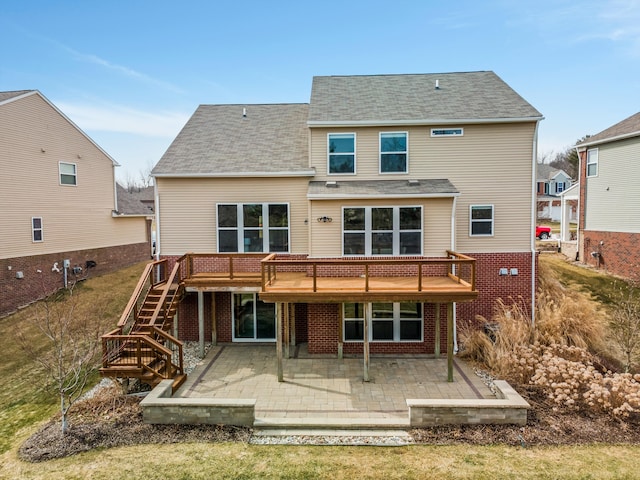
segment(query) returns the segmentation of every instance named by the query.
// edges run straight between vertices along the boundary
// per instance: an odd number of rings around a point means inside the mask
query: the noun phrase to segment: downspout
[[[453,198],[451,218],[451,240],[450,245],[452,251],[456,251],[456,214],[457,198],[455,195]],[[453,334],[454,350],[454,354],[458,354],[457,333],[457,313],[456,304],[457,303],[453,302]]]
[[[529,239],[530,237],[531,263],[531,321],[532,327],[535,327],[536,303],[536,277],[537,279],[536,262],[535,235],[535,229],[537,217],[537,202],[536,188],[537,184],[536,179],[537,152],[538,132],[540,120],[537,120],[535,126],[532,148],[532,167],[531,180],[532,184],[531,189],[531,221]]]
[[[160,253],[160,244],[161,246],[160,237],[160,208],[158,188],[157,184],[157,180],[158,179],[154,178],[154,198],[155,216],[156,236],[156,240],[155,259],[159,261]]]
[[[581,244],[580,235],[581,227],[586,221],[583,222],[582,210],[581,205],[582,190],[584,187],[585,197],[586,200],[586,190],[587,186],[586,181],[586,171],[583,179],[582,170],[582,158],[578,147],[575,147],[578,159],[578,176],[577,174],[578,182],[578,196],[576,217],[577,221],[576,240],[576,255],[575,260],[579,261],[580,248]],[[584,153],[588,150],[585,148]]]

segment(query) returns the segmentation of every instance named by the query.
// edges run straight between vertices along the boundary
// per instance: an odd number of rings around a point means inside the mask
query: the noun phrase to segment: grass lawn
[[[388,479],[472,479],[531,478],[596,479],[640,478],[636,461],[640,456],[640,446],[599,445],[519,448],[501,445],[481,446],[472,445],[391,447],[261,446],[238,443],[205,443],[153,445],[97,450],[62,459],[33,464],[20,460],[16,454],[20,444],[58,409],[57,398],[43,391],[40,378],[34,377],[32,367],[16,344],[14,330],[27,327],[33,311],[31,307],[0,321],[0,350],[3,354],[0,370],[4,383],[0,396],[0,479],[210,479],[214,478],[343,479],[383,478]],[[81,296],[83,309],[106,303],[115,324],[138,278],[143,266],[138,265],[116,273],[88,280],[76,292]],[[553,256],[544,255],[541,259],[569,272],[567,280],[582,288],[607,285],[597,272],[573,271],[571,265],[562,263]]]

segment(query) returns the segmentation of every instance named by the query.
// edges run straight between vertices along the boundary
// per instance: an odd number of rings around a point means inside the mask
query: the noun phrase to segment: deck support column
[[[290,339],[291,345],[295,347],[296,345],[296,331],[295,327],[296,321],[296,304],[294,303],[292,304],[291,305],[291,310],[290,315],[291,313],[290,334]]]
[[[284,333],[284,358],[290,359],[290,322],[289,313],[290,307],[289,309],[290,303],[283,303],[283,311]]]
[[[440,357],[441,352],[440,351],[441,334],[440,329],[440,321],[441,311],[440,307],[441,307],[440,303],[435,303],[435,338],[434,353],[437,358]]]
[[[343,336],[344,338],[343,331],[343,304],[338,304],[338,310],[339,308],[338,317],[338,333],[337,356],[338,359],[343,359]]]
[[[283,382],[283,357],[282,326],[282,303],[275,303],[276,325],[276,339],[277,361],[277,376],[278,382]]]
[[[447,303],[447,382],[454,382],[453,375],[453,352],[454,348],[453,335],[453,303]]]
[[[211,341],[213,346],[217,345],[217,334],[216,315],[216,311],[215,292],[211,292]]]
[[[198,318],[199,340],[199,348],[200,358],[204,358],[204,350],[205,352],[204,343],[204,293],[202,290],[198,290],[197,294],[198,302]]]
[[[363,333],[364,337],[363,342],[363,348],[364,370],[363,376],[365,383],[370,381],[369,371],[370,361],[369,336],[369,309],[365,303],[364,313],[363,326]]]

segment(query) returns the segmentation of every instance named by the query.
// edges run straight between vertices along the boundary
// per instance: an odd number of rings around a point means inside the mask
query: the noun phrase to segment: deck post
[[[211,341],[213,346],[217,345],[217,334],[216,315],[216,311],[215,292],[211,292]]]
[[[202,290],[198,290],[197,294],[198,302],[198,318],[199,340],[199,350],[200,358],[204,358],[204,304],[204,293]]]
[[[283,361],[282,328],[282,320],[281,316],[282,310],[282,303],[275,303],[276,317],[276,339],[277,361],[277,376],[278,382],[283,382]]]
[[[338,334],[337,357],[339,359],[343,359],[343,336],[344,338],[343,331],[343,304],[338,304],[338,310],[339,308],[338,317]]]
[[[290,341],[291,341],[291,345],[295,347],[296,345],[296,332],[295,328],[296,322],[296,304],[294,303],[292,304],[291,305],[291,327],[290,325],[291,330],[290,332],[291,336]]]
[[[447,305],[447,382],[454,382],[453,375],[453,352],[454,348],[453,335],[453,303],[449,302]]]
[[[365,303],[364,313],[363,326],[363,334],[364,338],[363,345],[364,371],[363,377],[365,382],[370,382],[369,370],[370,362],[369,335],[369,314],[368,316],[369,309]]]
[[[440,307],[441,307],[440,303],[435,303],[435,338],[434,353],[436,357],[440,357],[441,352],[440,351],[440,344],[441,340],[440,338],[441,334],[440,329],[440,321],[441,311]]]
[[[289,303],[283,303],[283,312],[284,334],[284,358],[290,358],[290,332]]]

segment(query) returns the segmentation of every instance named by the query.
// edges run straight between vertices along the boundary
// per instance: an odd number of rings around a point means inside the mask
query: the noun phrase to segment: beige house
[[[303,341],[311,354],[362,354],[367,365],[369,353],[448,354],[450,379],[457,324],[462,321],[483,325],[477,316],[490,317],[496,301],[517,302],[530,311],[534,301],[537,259],[534,246],[537,126],[543,116],[491,71],[464,73],[314,77],[310,104],[274,104],[200,105],[151,173],[156,184],[157,264],[166,283],[148,273],[154,296],[166,302],[165,308],[151,302],[137,311],[133,299],[121,320],[121,331],[148,331],[161,328],[182,339],[234,343],[273,342],[279,352]],[[116,376],[124,371],[116,354],[122,339],[118,331],[105,341],[114,348],[114,364],[105,363],[103,373]]]
[[[3,187],[0,194],[2,228],[0,234],[0,314],[5,314],[79,278],[85,278],[89,270],[92,274],[108,272],[150,257],[149,228],[153,212],[128,212],[118,207],[114,169],[118,164],[37,90],[0,92],[0,164],[2,168]]]

